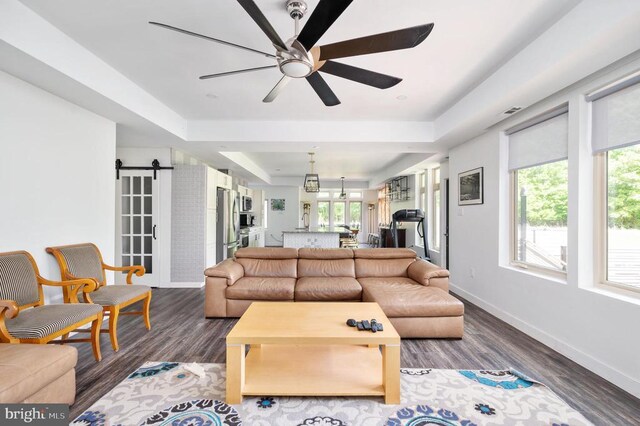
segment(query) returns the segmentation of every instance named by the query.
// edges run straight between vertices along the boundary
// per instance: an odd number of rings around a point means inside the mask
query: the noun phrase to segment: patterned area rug
[[[545,386],[512,370],[488,371],[422,369],[402,369],[401,380],[402,401],[401,405],[384,405],[381,398],[313,398],[275,397],[245,398],[242,405],[230,406],[224,403],[225,377],[224,364],[202,364],[207,374],[202,379],[184,369],[180,363],[162,362],[147,362],[75,420],[72,425],[112,425],[231,426],[375,426],[415,426],[438,425],[456,426],[495,425],[591,425],[582,415],[570,407]]]

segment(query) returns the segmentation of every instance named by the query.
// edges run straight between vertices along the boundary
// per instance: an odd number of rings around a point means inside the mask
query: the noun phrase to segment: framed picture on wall
[[[460,173],[458,176],[459,178],[458,191],[459,196],[458,205],[468,205],[483,204],[483,167],[475,169]]]
[[[274,211],[285,211],[285,199],[271,199],[271,210]]]

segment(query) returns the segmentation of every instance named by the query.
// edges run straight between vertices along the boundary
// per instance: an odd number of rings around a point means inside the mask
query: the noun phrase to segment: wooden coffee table
[[[226,360],[227,366],[226,403],[239,404],[244,396],[383,396],[386,404],[400,404],[400,337],[377,303],[279,302],[254,302],[226,337]],[[374,318],[383,324],[384,332],[360,331],[345,324],[350,317],[359,320]],[[247,345],[250,350],[245,357]]]

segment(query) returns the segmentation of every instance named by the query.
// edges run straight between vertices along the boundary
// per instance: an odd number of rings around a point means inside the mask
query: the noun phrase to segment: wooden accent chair
[[[9,343],[33,343],[37,344],[79,342],[92,342],[94,358],[99,362],[101,358],[99,336],[103,315],[101,305],[78,303],[78,294],[81,290],[84,294],[94,290],[97,286],[94,279],[79,279],[63,282],[51,281],[41,277],[34,258],[27,251],[0,253],[0,342]],[[69,303],[45,305],[42,285],[61,287],[66,291]],[[78,329],[82,326],[91,323],[91,338],[77,339],[68,339],[68,334],[72,331],[89,331]],[[62,340],[52,341],[61,336]]]
[[[109,316],[109,329],[99,330],[103,333],[109,333],[114,351],[119,351],[119,346],[117,336],[117,324],[119,315],[142,315],[147,331],[151,329],[149,311],[152,292],[148,285],[132,285],[132,275],[143,276],[145,272],[144,266],[130,266],[116,267],[105,264],[98,248],[92,243],[81,244],[53,247],[49,247],[45,250],[55,257],[60,267],[62,280],[73,280],[79,278],[91,278],[97,281],[99,287],[91,293],[84,293],[84,300],[89,303],[95,303],[102,306],[104,314]],[[107,285],[106,280],[105,270],[124,272],[128,271],[126,281],[127,285]],[[143,301],[143,308],[139,311],[129,311],[121,312],[121,309],[140,301]],[[69,290],[64,289],[65,302],[68,301]]]

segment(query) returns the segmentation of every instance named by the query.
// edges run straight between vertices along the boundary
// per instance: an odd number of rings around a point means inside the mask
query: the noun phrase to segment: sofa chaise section
[[[379,304],[400,335],[404,337],[461,338],[463,334],[463,324],[464,304],[448,293],[448,271],[428,262],[416,259],[416,253],[409,249],[396,249],[385,253],[379,249],[354,251],[356,276],[363,289],[362,302],[375,302]]]

